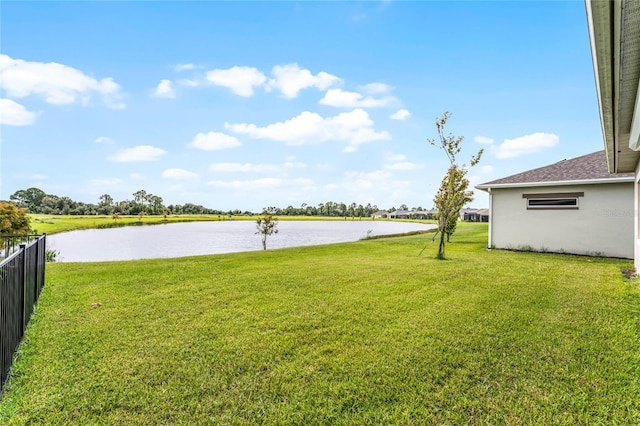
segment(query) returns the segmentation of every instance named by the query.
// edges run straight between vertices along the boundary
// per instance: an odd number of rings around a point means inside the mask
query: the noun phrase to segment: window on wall
[[[576,192],[574,193],[547,193],[523,194],[523,198],[525,198],[527,203],[527,209],[557,209],[574,210],[579,209],[579,198],[584,196],[584,192]]]

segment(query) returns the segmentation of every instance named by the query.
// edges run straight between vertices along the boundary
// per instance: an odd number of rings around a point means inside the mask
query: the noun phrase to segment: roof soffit
[[[622,4],[621,57],[621,67],[620,108],[620,134],[629,134],[629,148],[636,150],[640,149],[640,143],[638,139],[640,132],[640,97],[639,91],[640,73],[640,2],[627,0]]]
[[[615,170],[615,151],[613,133],[613,79],[612,24],[611,19],[613,4],[608,1],[601,1],[585,0],[594,71],[601,123],[604,140],[607,163],[609,170]]]
[[[586,0],[587,14],[601,121],[608,167],[611,172],[617,173],[634,171],[640,159],[640,153],[634,150],[640,148],[636,143],[637,139],[630,140],[632,128],[637,128],[640,134],[640,113],[633,115],[637,102],[638,82],[640,75],[640,2],[635,0],[603,1]]]

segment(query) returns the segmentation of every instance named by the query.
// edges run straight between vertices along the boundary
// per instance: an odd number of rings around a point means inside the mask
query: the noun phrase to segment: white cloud
[[[142,162],[157,161],[162,156],[166,154],[165,150],[151,146],[144,145],[142,146],[138,146],[121,150],[115,155],[109,158],[111,161],[120,162]]]
[[[315,167],[316,170],[324,172],[331,172],[334,170],[334,166],[330,163],[323,163],[321,164],[316,164]]]
[[[265,75],[255,68],[249,67],[241,67],[235,66],[227,70],[217,69],[207,72],[206,79],[214,85],[226,87],[232,90],[235,94],[246,97],[252,96],[254,87],[261,86],[266,80]]]
[[[172,169],[168,169],[163,171],[161,175],[162,177],[171,179],[186,180],[197,179],[198,175],[192,172],[179,168],[174,168]]]
[[[370,172],[351,171],[344,173],[340,193],[347,194],[348,198],[360,203],[364,204],[369,202],[374,203],[378,203],[380,208],[386,208],[390,205],[399,205],[407,200],[418,197],[423,198],[425,193],[417,194],[411,189],[415,182],[408,180],[399,180],[394,174],[387,170],[377,170]],[[379,205],[381,201],[385,205]]]
[[[178,82],[177,83],[183,86],[190,87],[196,87],[200,85],[200,82],[196,81],[198,80],[188,79],[180,79],[176,81]]]
[[[423,166],[419,164],[410,162],[397,162],[399,163],[395,163],[385,166],[386,169],[391,170],[399,170],[403,171],[410,170],[414,170],[422,168]]]
[[[406,155],[402,154],[394,154],[391,152],[387,152],[386,154],[385,152],[385,157],[386,161],[396,162],[403,161],[406,159]]]
[[[339,188],[337,184],[330,183],[322,186],[322,189],[328,192],[333,191]]]
[[[486,166],[480,166],[479,170],[480,174],[488,174],[492,172],[493,170],[493,166],[489,165],[484,165]]]
[[[404,154],[395,154],[391,152],[385,152],[384,158],[386,165],[383,167],[387,170],[403,170],[401,171],[409,170],[413,170],[420,169],[424,167],[422,164],[414,163],[407,161],[407,156]]]
[[[307,164],[306,164],[302,162],[287,161],[282,165],[286,168],[293,168],[298,169],[307,168]]]
[[[535,153],[545,149],[555,147],[559,142],[559,137],[554,134],[537,132],[532,134],[523,136],[513,139],[505,139],[503,143],[498,147],[497,158],[504,159],[517,157],[523,155]]]
[[[468,178],[472,187],[481,182],[486,180],[486,176],[493,172],[493,166],[489,165],[485,165],[483,166],[479,166],[472,169],[475,173],[473,175],[469,175]]]
[[[38,115],[38,114],[27,110],[24,106],[10,99],[0,99],[0,124],[4,125],[19,126],[25,126],[33,124]]]
[[[288,179],[285,183],[287,187],[301,188],[308,187],[314,184],[313,180],[306,178],[296,178],[294,179]]]
[[[325,90],[330,87],[341,82],[341,79],[325,72],[320,72],[314,76],[308,69],[302,69],[295,63],[273,67],[271,73],[274,78],[270,79],[267,86],[268,89],[277,88],[287,99],[295,98],[301,90],[311,87],[314,87],[320,90]]]
[[[96,138],[95,142],[98,143],[100,143],[111,144],[115,142],[110,138],[105,136],[101,136],[97,138]]]
[[[21,98],[33,95],[38,95],[43,97],[47,103],[58,105],[70,104],[80,102],[85,106],[94,93],[101,95],[106,105],[111,108],[120,109],[126,107],[122,100],[121,87],[111,78],[95,79],[74,68],[54,62],[46,63],[26,61],[12,58],[7,55],[0,54],[0,78],[4,90],[9,97]]]
[[[379,140],[391,140],[391,136],[387,131],[376,132],[367,112],[361,109],[356,109],[350,112],[341,113],[333,117],[324,118],[318,114],[306,111],[284,122],[279,122],[263,127],[258,127],[254,124],[232,124],[226,123],[225,128],[237,133],[245,134],[256,139],[268,139],[283,142],[288,145],[303,145],[313,143],[319,143],[331,140],[348,142],[348,146],[344,151],[354,151],[359,144]]]
[[[238,190],[255,189],[259,189],[276,188],[282,185],[283,180],[278,178],[261,178],[253,180],[249,180],[221,181],[211,181],[207,184],[218,188],[234,189]]]
[[[351,15],[351,20],[354,22],[360,22],[366,20],[368,17],[369,16],[365,13],[359,13],[352,16]]]
[[[49,178],[48,175],[42,174],[35,174],[29,177],[29,178],[33,180],[44,180]]]
[[[166,79],[162,79],[158,85],[155,91],[155,95],[158,97],[167,98],[175,98],[176,96],[175,90],[171,81]]]
[[[288,160],[280,166],[272,164],[235,163],[235,162],[214,163],[210,165],[209,170],[216,172],[229,172],[256,173],[280,171],[284,169],[300,169],[308,167],[305,163]]]
[[[345,107],[349,108],[354,107],[370,108],[377,107],[383,107],[391,105],[397,102],[397,98],[390,96],[376,98],[369,96],[365,97],[361,94],[356,92],[343,91],[342,89],[331,89],[326,92],[324,97],[318,102],[321,104],[336,107]]]
[[[239,163],[234,163],[228,162],[226,163],[215,163],[210,166],[209,170],[217,172],[258,172],[273,171],[278,170],[278,167],[273,165],[265,164]]]
[[[366,93],[371,95],[388,93],[392,91],[394,88],[384,83],[378,82],[374,82],[360,87],[361,90]]]
[[[389,172],[382,170],[371,172],[360,172],[356,171],[346,172],[345,175],[350,189],[366,190],[376,187],[380,183],[389,181],[392,176]]]
[[[192,142],[186,146],[207,151],[220,150],[241,146],[241,142],[233,136],[218,132],[210,132],[206,133],[198,133],[194,138]]]
[[[213,181],[209,181],[208,185],[218,188],[227,189],[232,189],[242,191],[262,191],[266,189],[291,188],[303,188],[313,185],[313,181],[307,178],[285,179],[269,177],[250,180],[245,180],[223,181],[219,180]]]
[[[90,179],[89,183],[94,186],[111,186],[116,185],[121,183],[121,180],[117,178],[105,178],[103,179]]]
[[[193,64],[189,63],[185,64],[178,64],[174,66],[174,71],[178,72],[188,70],[192,70],[196,68],[197,67]]]
[[[407,109],[401,109],[390,115],[390,117],[389,118],[402,121],[406,120],[411,114]]]
[[[476,136],[475,138],[474,136],[474,141],[483,144],[488,144],[490,145],[494,143],[494,139],[483,136]]]

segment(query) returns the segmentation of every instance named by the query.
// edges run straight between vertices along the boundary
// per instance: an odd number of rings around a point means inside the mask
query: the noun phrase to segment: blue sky
[[[384,209],[402,205],[429,208],[447,164],[444,154],[426,142],[437,136],[434,121],[446,110],[453,114],[446,129],[465,138],[461,162],[466,162],[481,147],[486,151],[481,163],[468,172],[474,185],[603,148],[583,2],[5,2],[1,3],[0,92],[2,199],[31,186],[80,201],[97,203],[103,193],[117,200],[132,199],[133,192],[142,189],[164,198],[165,204],[197,203],[211,208],[259,211],[264,207],[336,202],[374,204]],[[488,198],[477,190],[474,207],[487,207]]]

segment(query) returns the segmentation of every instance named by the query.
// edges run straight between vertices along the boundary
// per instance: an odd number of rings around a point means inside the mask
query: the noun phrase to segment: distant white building
[[[378,211],[372,214],[371,213],[371,217],[375,219],[378,218],[386,218],[388,214],[386,211]]]
[[[438,211],[434,210],[410,210],[412,211],[404,210],[395,210],[395,211],[388,213],[388,217],[394,219],[419,219],[417,220],[433,219],[433,215]]]
[[[489,222],[489,209],[466,209],[461,212],[462,220],[473,222]]]
[[[392,219],[407,219],[410,217],[411,213],[410,211],[404,210],[396,210],[390,213],[389,212],[388,217]]]

